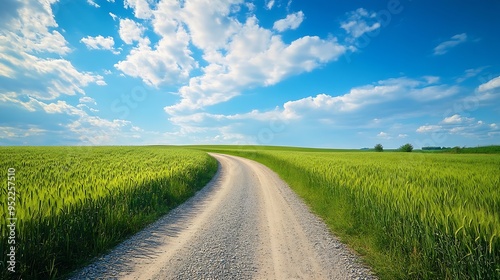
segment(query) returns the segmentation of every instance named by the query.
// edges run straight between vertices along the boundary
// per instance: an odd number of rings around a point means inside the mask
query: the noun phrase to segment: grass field
[[[215,173],[218,163],[204,152],[170,147],[0,147],[0,168],[4,175],[4,186],[0,194],[1,207],[0,216],[4,218],[10,216],[9,210],[14,210],[13,214],[17,219],[15,241],[16,274],[7,274],[7,259],[9,230],[2,221],[0,240],[1,280],[10,277],[28,279],[48,279],[62,275],[83,264],[112,247],[185,200],[206,184]],[[15,189],[15,201],[8,198],[7,184],[10,177],[15,177],[12,185]],[[7,202],[15,202],[14,208],[8,209]]]
[[[0,147],[0,165],[4,173],[5,186],[1,192],[0,216],[8,218],[8,175],[15,172],[15,199],[17,276],[22,274],[24,279],[45,279],[63,275],[109,249],[185,200],[208,182],[217,169],[216,161],[202,151],[211,151],[237,155],[256,160],[268,166],[279,174],[329,226],[341,238],[364,257],[382,279],[500,279],[500,154],[454,154],[443,152],[400,153],[396,152],[375,153],[370,151],[276,147],[198,146],[180,147],[152,146],[148,147]],[[0,244],[2,273],[6,273],[9,229],[2,223]],[[463,153],[492,152],[495,148],[469,150]]]
[[[242,156],[259,161],[275,171],[302,197],[315,213],[322,217],[333,231],[362,255],[382,279],[500,279],[500,155],[479,154],[413,153],[383,153],[300,148],[266,147],[203,146],[193,148]]]

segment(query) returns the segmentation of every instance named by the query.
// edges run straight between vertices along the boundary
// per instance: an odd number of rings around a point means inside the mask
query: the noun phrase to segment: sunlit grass
[[[22,275],[24,279],[47,279],[65,273],[115,245],[126,237],[136,232],[182,202],[206,184],[215,173],[218,163],[204,152],[168,147],[0,147],[0,167],[6,175],[8,168],[16,168],[16,216],[18,220],[17,227],[16,246],[17,276]],[[5,264],[7,244],[7,230],[2,223],[0,243],[2,278],[7,277]],[[2,188],[0,216],[6,217],[7,188]]]

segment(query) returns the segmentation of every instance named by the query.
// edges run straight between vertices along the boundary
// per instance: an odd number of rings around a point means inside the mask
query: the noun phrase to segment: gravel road
[[[330,234],[325,224],[309,211],[307,207],[274,172],[262,165],[251,160],[220,154],[210,154],[219,161],[219,170],[211,182],[188,201],[118,246],[109,253],[73,275],[71,279],[376,279],[367,267],[360,264],[357,257],[345,246]]]

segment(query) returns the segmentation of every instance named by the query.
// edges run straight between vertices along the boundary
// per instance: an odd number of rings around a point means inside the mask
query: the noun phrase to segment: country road
[[[305,205],[274,172],[262,165],[251,160],[220,154],[210,154],[219,161],[219,170],[211,182],[188,201],[129,239],[95,262],[74,274],[71,279],[376,279],[365,266],[358,263],[357,258],[342,244],[330,234],[325,224],[310,212]]]

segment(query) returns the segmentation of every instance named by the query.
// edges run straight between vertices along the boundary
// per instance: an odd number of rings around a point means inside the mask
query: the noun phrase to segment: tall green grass
[[[382,279],[500,279],[500,155],[465,155],[408,153],[306,152],[294,149],[260,150],[255,147],[226,148],[207,147],[204,149],[252,158],[268,166],[275,171],[304,199],[311,209],[324,219],[331,229],[360,253]]]
[[[217,162],[204,152],[167,147],[0,147],[0,170],[3,170],[5,183],[8,168],[16,168],[16,215],[17,219],[16,256],[17,265],[15,275],[6,271],[7,235],[6,221],[2,221],[0,243],[1,260],[0,267],[0,278],[45,279],[58,277],[104,252],[125,238],[136,232],[191,196],[208,182],[217,170]],[[0,193],[0,217],[6,217],[7,188],[3,187]]]

